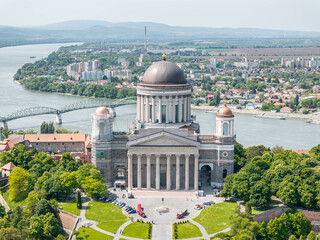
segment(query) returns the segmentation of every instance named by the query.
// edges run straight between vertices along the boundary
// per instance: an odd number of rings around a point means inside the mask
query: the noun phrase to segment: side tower
[[[111,146],[113,138],[113,114],[105,107],[98,107],[96,112],[92,114],[92,133],[91,137],[92,149],[92,163],[96,166],[98,170],[100,170],[102,175],[106,181],[109,186],[112,182],[112,177]]]
[[[216,116],[216,135],[219,137],[234,137],[234,116],[231,110],[226,106],[220,108],[217,115]]]
[[[216,144],[217,152],[217,160],[214,167],[215,171],[215,177],[214,181],[216,185],[222,185],[226,176],[233,174],[234,170],[234,149],[235,139],[234,120],[234,116],[231,110],[226,106],[221,107],[218,112],[216,116],[216,128],[217,146]]]

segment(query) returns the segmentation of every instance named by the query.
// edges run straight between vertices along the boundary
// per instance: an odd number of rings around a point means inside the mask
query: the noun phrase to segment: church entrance
[[[201,167],[200,173],[201,189],[205,191],[210,189],[211,183],[211,167],[209,165],[205,165]]]
[[[166,173],[165,172],[161,172],[160,175],[160,187],[162,188],[166,186]]]

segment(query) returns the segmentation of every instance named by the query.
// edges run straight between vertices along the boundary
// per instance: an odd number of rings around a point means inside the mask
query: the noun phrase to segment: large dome
[[[166,84],[186,84],[187,82],[183,72],[176,64],[170,62],[164,61],[159,61],[161,62],[156,62],[151,65],[147,70],[144,75],[142,83],[147,84],[161,84],[159,85]]]

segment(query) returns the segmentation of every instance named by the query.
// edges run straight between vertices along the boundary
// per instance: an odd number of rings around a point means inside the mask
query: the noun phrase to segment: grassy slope
[[[194,220],[202,225],[206,230],[208,234],[211,234],[222,230],[230,226],[230,218],[234,213],[238,204],[235,202],[223,202],[225,203],[220,203],[213,205],[210,206],[201,211],[201,212],[198,217],[194,218]]]
[[[80,234],[78,235],[78,239],[85,239],[84,235],[88,235],[90,236],[86,239],[89,240],[95,240],[99,239],[108,240],[112,240],[113,238],[113,237],[102,233],[91,228],[79,228],[79,230],[78,230]],[[84,231],[86,232],[83,232]]]
[[[121,225],[129,220],[129,217],[128,217],[122,213],[122,209],[120,207],[110,203],[96,202],[90,202],[86,211],[86,218],[92,220],[93,220],[98,222],[98,227],[104,230],[108,231],[112,233],[116,232],[117,230]]]
[[[130,237],[138,238],[143,239],[148,239],[148,224],[146,223],[136,222],[132,222],[134,223],[129,224],[124,230],[122,234],[122,235]]]
[[[187,238],[200,237],[202,236],[201,232],[197,226],[193,224],[188,222],[189,223],[179,224],[177,225],[178,239],[183,239]]]
[[[59,202],[59,207],[62,207],[62,211],[63,210],[72,214],[79,216],[80,214],[80,209],[77,208],[77,206],[75,202],[67,203]]]

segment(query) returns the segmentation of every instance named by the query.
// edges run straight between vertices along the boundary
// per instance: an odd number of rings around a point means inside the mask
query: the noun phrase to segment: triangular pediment
[[[127,143],[128,147],[141,146],[141,147],[145,146],[170,147],[170,146],[175,147],[180,147],[178,146],[185,147],[199,147],[200,143],[195,140],[189,139],[185,137],[169,133],[169,132],[162,131],[151,135],[132,140]]]

